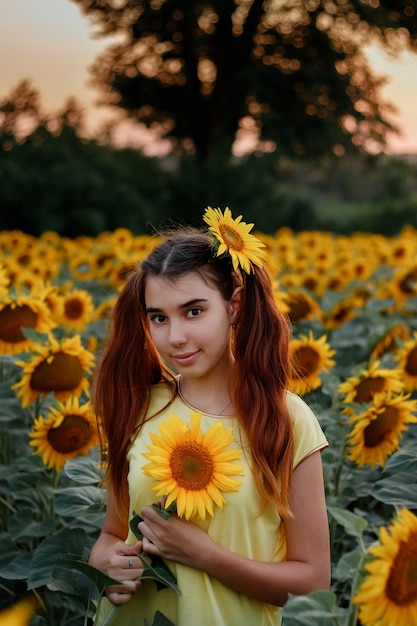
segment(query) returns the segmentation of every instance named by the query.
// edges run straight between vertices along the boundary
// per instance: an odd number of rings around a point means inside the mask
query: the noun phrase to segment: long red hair
[[[148,328],[144,295],[147,275],[161,275],[173,279],[190,272],[198,272],[205,279],[216,285],[227,302],[238,283],[243,287],[239,317],[234,332],[232,347],[235,359],[231,392],[238,419],[248,439],[252,456],[252,467],[259,489],[267,502],[277,506],[282,516],[290,514],[288,497],[291,479],[293,458],[293,440],[290,416],[286,407],[285,396],[289,373],[289,350],[290,326],[275,304],[271,278],[266,268],[255,268],[254,274],[235,276],[229,256],[215,257],[212,247],[212,238],[205,233],[190,229],[169,235],[132,274],[118,297],[113,313],[108,341],[95,376],[93,388],[93,399],[102,432],[107,465],[107,485],[113,490],[118,506],[126,508],[128,503],[126,476],[127,470],[126,456],[134,437],[145,421],[151,417],[147,413],[152,385],[163,382],[170,386],[172,400],[176,392],[174,375],[162,362],[153,344]]]

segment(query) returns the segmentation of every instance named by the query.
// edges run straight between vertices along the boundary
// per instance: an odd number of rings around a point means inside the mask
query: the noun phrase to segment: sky
[[[52,113],[63,107],[66,99],[74,95],[86,111],[88,123],[92,129],[99,126],[110,114],[108,108],[99,108],[96,104],[101,94],[89,84],[89,68],[97,56],[109,43],[109,39],[98,39],[94,37],[93,27],[75,4],[69,0],[0,0],[0,56],[1,60],[0,83],[0,100],[9,95],[12,89],[23,79],[28,79],[39,92],[42,105],[48,111]],[[417,154],[417,54],[403,53],[396,61],[391,60],[380,50],[371,48],[366,51],[375,74],[387,76],[387,83],[381,90],[382,96],[396,107],[396,112],[392,120],[401,129],[402,135],[391,139],[388,153]],[[140,141],[143,147],[152,146],[153,137],[145,133]],[[147,152],[152,153],[151,147]]]

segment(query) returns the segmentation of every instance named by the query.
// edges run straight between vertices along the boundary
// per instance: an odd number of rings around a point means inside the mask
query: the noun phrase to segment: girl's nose
[[[184,326],[180,321],[172,321],[171,319],[169,334],[169,340],[172,345],[181,345],[186,344],[187,338]]]

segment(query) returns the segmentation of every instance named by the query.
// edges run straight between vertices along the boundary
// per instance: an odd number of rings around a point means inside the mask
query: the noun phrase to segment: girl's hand
[[[142,583],[139,579],[143,571],[143,566],[137,554],[142,551],[142,540],[133,545],[128,545],[121,541],[115,543],[107,549],[103,555],[103,563],[101,567],[109,576],[121,582],[121,585],[111,585],[106,588],[105,593],[109,600],[114,604],[123,604],[129,601]]]
[[[143,549],[151,555],[157,555],[164,558],[199,569],[204,569],[202,555],[207,553],[215,544],[211,539],[202,529],[192,522],[182,519],[175,515],[171,515],[171,519],[166,520],[150,506],[145,506],[141,512],[142,521],[138,526],[143,536]]]

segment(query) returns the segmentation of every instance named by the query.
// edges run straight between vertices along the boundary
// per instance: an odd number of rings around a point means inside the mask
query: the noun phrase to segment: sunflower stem
[[[346,626],[356,626],[358,617],[359,606],[352,601],[358,591],[360,579],[361,578],[364,561],[367,553],[361,534],[358,538],[358,542],[361,553],[361,557],[360,561],[356,570],[355,576],[353,580],[349,605],[350,609],[348,622]]]

